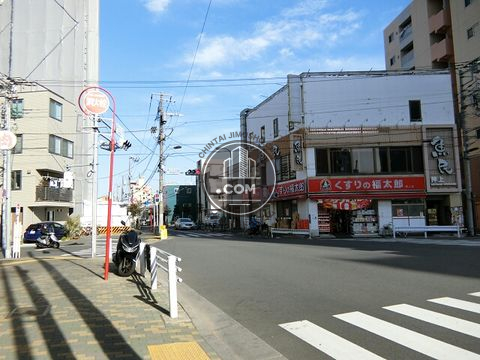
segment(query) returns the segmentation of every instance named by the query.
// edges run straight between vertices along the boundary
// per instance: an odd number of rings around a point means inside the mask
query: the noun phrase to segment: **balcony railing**
[[[412,25],[408,25],[403,29],[401,30],[399,38],[399,42],[400,48],[402,48],[406,45],[410,43],[412,40],[412,34],[413,32]]]
[[[444,31],[451,26],[450,11],[446,9],[442,9],[437,13],[429,18],[429,27],[430,33],[446,32]]]
[[[431,46],[431,50],[432,60],[435,61],[448,61],[453,54],[453,46],[452,42],[450,38],[446,38],[436,43]]]
[[[73,193],[72,189],[62,188],[58,188],[42,186],[36,186],[36,201],[43,201],[66,202],[73,202]]]
[[[412,50],[401,57],[401,68],[406,70],[411,69],[414,65],[414,59],[415,59],[413,50]]]

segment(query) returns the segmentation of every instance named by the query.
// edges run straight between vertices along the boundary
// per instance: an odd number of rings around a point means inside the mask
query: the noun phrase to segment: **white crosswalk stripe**
[[[328,355],[339,360],[347,359],[368,360],[379,360],[383,358],[341,337],[318,326],[306,320],[278,325],[281,327]]]
[[[480,304],[453,298],[447,297],[442,297],[444,298],[429,299],[428,301],[447,306],[452,307],[459,309],[476,313],[480,313]]]
[[[474,359],[479,360],[480,355],[433,338],[374,317],[357,311],[354,312],[336,315],[335,317],[394,342],[436,359],[443,360],[461,359],[466,360]]]
[[[459,347],[381,319],[358,311],[334,315],[332,316],[338,319],[417,352],[436,359],[460,359],[464,360],[473,359],[480,360],[480,354]],[[326,354],[336,359],[382,359],[378,355],[338,335],[307,320],[279,324],[279,326]],[[407,304],[399,304],[383,307],[383,309],[405,316],[476,338],[480,338],[480,324],[438,312]],[[480,309],[480,304],[448,297],[427,300],[428,301],[472,312],[479,313]],[[480,297],[480,292],[468,294]]]
[[[389,306],[383,308],[404,315],[440,326],[475,337],[480,338],[480,325],[472,322],[436,312],[405,304],[401,304],[397,305]]]

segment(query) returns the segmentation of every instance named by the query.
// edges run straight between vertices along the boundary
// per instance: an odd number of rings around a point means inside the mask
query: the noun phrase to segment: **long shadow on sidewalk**
[[[51,305],[35,284],[33,279],[27,275],[28,271],[15,266],[15,269],[22,280],[22,282],[26,289],[36,310],[37,322],[40,328],[41,332],[50,354],[51,358],[56,358],[60,357],[66,359],[76,359],[73,353],[50,311]]]
[[[159,305],[150,288],[143,280],[139,274],[133,274],[131,279],[127,281],[133,282],[136,286],[141,295],[136,295],[135,298],[151,306],[164,314],[169,316],[169,311]]]
[[[38,259],[39,263],[50,273],[64,294],[76,308],[83,320],[90,329],[98,343],[107,357],[111,359],[118,358],[120,353],[123,358],[136,359],[142,359],[128,344],[112,323],[95,307],[91,301],[87,298],[74,286],[54,267],[44,260]]]
[[[33,359],[23,323],[21,318],[16,316],[9,316],[15,342],[16,351],[18,359],[26,359],[28,360]],[[10,313],[16,309],[16,305],[15,301],[8,277],[7,277],[5,269],[1,267],[2,276],[5,287],[6,292],[7,300],[9,307]]]

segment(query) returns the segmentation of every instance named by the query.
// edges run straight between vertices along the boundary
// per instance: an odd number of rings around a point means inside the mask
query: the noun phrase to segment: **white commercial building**
[[[457,224],[463,227],[463,215],[458,144],[450,77],[447,71],[404,72],[371,72],[303,73],[299,75],[289,75],[287,84],[256,107],[242,111],[241,127],[247,139],[256,139],[275,162],[276,178],[273,201],[263,208],[260,216],[267,218],[273,213],[277,219],[277,226],[283,228],[309,229],[311,235],[326,234],[345,234],[357,236],[383,234],[391,225],[442,225]],[[273,179],[267,175],[267,185],[273,186]]]

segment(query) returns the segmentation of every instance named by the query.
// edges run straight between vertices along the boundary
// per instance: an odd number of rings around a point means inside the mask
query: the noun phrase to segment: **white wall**
[[[304,97],[305,126],[317,128],[334,127],[383,126],[410,125],[409,100],[421,100],[422,122],[414,122],[418,125],[445,124],[454,124],[454,111],[450,75],[446,73],[432,73],[427,75],[420,74],[412,75],[364,76],[311,76],[303,79]]]
[[[257,108],[250,111],[247,117],[247,135],[251,132],[260,137],[260,128],[265,125],[265,137],[267,143],[274,140],[273,134],[273,120],[278,117],[279,129],[279,138],[288,134],[288,95],[287,88],[284,87],[262,103]]]

